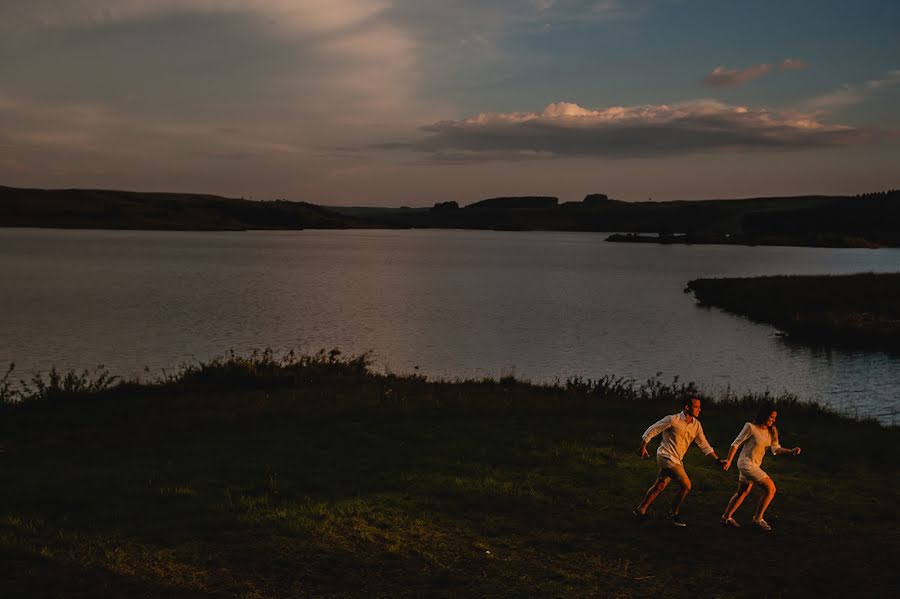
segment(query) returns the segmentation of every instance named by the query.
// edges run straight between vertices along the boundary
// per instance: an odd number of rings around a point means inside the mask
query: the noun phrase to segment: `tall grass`
[[[41,373],[34,373],[29,380],[20,379],[17,386],[10,378],[15,370],[15,364],[11,363],[0,382],[0,403],[15,403],[50,400],[66,397],[100,394],[121,385],[120,377],[110,374],[104,366],[98,366],[94,371],[84,370],[80,371],[71,370],[63,374],[54,367],[45,376]]]
[[[263,350],[254,350],[246,357],[230,350],[226,355],[193,364],[183,364],[176,372],[165,372],[147,381],[138,377],[127,380],[112,374],[102,365],[93,370],[69,371],[63,374],[54,367],[47,373],[34,373],[30,378],[14,380],[15,363],[10,364],[0,383],[0,404],[19,404],[140,390],[163,389],[179,391],[236,390],[294,388],[326,382],[351,382],[370,375],[370,354],[343,357],[340,350],[334,349],[327,352],[323,349],[312,355],[299,355],[292,350],[279,357],[270,347]]]
[[[36,373],[27,380],[13,381],[15,365],[11,363],[0,382],[0,404],[17,405],[100,396],[111,397],[162,391],[177,393],[197,392],[201,393],[315,388],[332,390],[335,396],[348,397],[347,390],[359,397],[374,397],[379,405],[410,405],[460,403],[469,404],[471,397],[500,390],[507,401],[551,402],[568,401],[647,402],[678,406],[686,399],[697,397],[710,404],[720,403],[750,409],[766,402],[824,413],[827,409],[817,404],[802,401],[795,395],[788,393],[774,395],[769,392],[737,394],[729,389],[715,394],[704,393],[694,381],[684,382],[677,376],[665,383],[660,372],[644,381],[613,375],[590,378],[576,376],[550,383],[538,384],[518,379],[512,374],[505,374],[499,380],[490,378],[457,380],[431,379],[420,374],[375,373],[370,354],[344,356],[339,349],[321,350],[311,355],[301,355],[292,350],[280,355],[270,348],[241,355],[232,350],[223,356],[182,366],[174,372],[165,372],[151,379],[125,379],[111,374],[101,366],[92,371],[70,371],[63,374],[53,368],[46,374]]]

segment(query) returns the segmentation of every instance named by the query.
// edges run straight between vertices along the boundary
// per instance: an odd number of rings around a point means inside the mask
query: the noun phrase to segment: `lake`
[[[876,352],[813,349],[786,344],[771,327],[696,305],[693,295],[682,293],[687,281],[696,277],[883,272],[900,270],[900,249],[869,250],[773,247],[697,246],[606,243],[605,234],[587,233],[426,230],[347,230],[276,232],[178,232],[0,229],[0,364],[16,363],[17,376],[49,369],[92,368],[102,363],[115,374],[134,376],[149,368],[151,376],[234,350],[245,353],[256,347],[309,352],[336,347],[349,354],[372,351],[376,370],[451,378],[513,375],[536,382],[611,374],[643,380],[656,375],[696,382],[704,391],[787,391],[845,411],[900,423],[900,356]]]

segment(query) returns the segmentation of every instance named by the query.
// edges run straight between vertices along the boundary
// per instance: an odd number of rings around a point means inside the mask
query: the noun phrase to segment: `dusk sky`
[[[729,1],[715,0],[0,0],[0,185],[51,188],[82,187],[205,193],[260,199],[282,198],[337,205],[425,206],[452,199],[464,204],[499,195],[555,195],[568,202],[595,192],[633,201],[810,194],[852,194],[900,187],[900,4],[897,0]]]

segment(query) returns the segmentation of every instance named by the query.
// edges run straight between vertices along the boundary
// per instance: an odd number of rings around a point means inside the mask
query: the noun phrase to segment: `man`
[[[695,442],[704,454],[711,457],[721,465],[723,464],[705,437],[698,417],[701,411],[701,401],[697,398],[690,398],[685,401],[682,412],[664,417],[644,431],[640,451],[642,460],[648,456],[647,446],[649,441],[662,432],[662,440],[657,451],[657,462],[660,468],[656,481],[646,492],[641,502],[633,511],[634,515],[641,519],[646,518],[649,506],[667,486],[671,480],[675,479],[679,486],[679,491],[672,503],[669,519],[676,526],[683,527],[687,525],[679,516],[680,509],[691,488],[691,483],[685,471],[682,460],[691,442]]]

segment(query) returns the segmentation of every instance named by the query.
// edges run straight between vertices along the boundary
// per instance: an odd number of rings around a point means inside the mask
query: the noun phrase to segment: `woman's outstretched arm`
[[[798,455],[802,452],[800,447],[789,448],[785,448],[778,446],[773,446],[772,450],[774,455]]]
[[[738,449],[738,445],[730,445],[729,452],[722,466],[723,470],[727,471],[730,467],[733,459]]]
[[[723,464],[723,470],[727,471],[729,469],[733,459],[740,445],[746,441],[752,434],[750,422],[747,422],[742,429],[729,448],[729,453]]]

